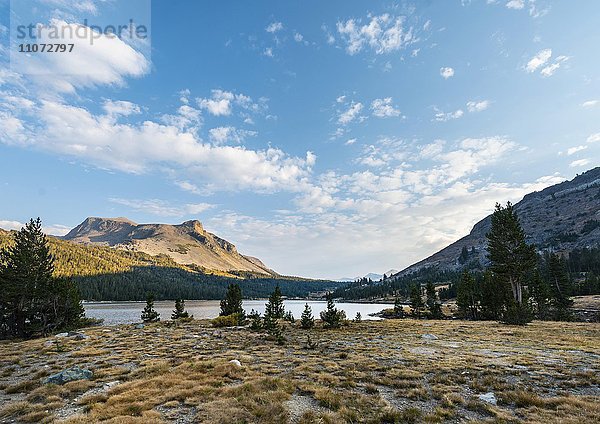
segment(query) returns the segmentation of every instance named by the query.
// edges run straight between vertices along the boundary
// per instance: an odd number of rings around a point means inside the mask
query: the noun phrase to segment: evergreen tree
[[[476,282],[473,276],[466,269],[461,276],[457,289],[457,297],[456,301],[458,306],[459,314],[463,317],[475,320],[479,318],[479,297],[476,288]]]
[[[469,256],[469,252],[466,246],[463,246],[461,253],[459,257],[459,263],[461,264],[465,264],[467,261]]]
[[[270,296],[267,305],[266,303],[265,316],[270,314],[275,320],[279,319],[284,318],[285,310],[281,291],[278,284]]]
[[[291,311],[287,311],[284,315],[284,320],[290,322],[288,323],[294,324],[295,322],[295,317],[294,317],[292,312]]]
[[[426,296],[427,298],[426,303],[429,310],[430,316],[434,319],[438,319],[442,318],[441,304],[438,302],[437,295],[434,284],[432,282],[428,282],[426,286]]]
[[[333,295],[329,292],[327,295],[327,306],[326,310],[320,313],[320,317],[323,322],[324,328],[338,328],[342,325],[346,318],[346,313],[342,310],[338,310],[335,306],[333,299]]]
[[[154,308],[154,294],[150,292],[147,296],[146,305],[142,312],[141,316],[141,320],[145,323],[149,323],[156,322],[160,321],[160,315]]]
[[[480,318],[486,320],[500,320],[504,311],[506,306],[511,302],[513,302],[510,287],[506,284],[499,283],[497,280],[497,276],[488,270],[483,274],[483,278],[476,284],[476,290],[479,285],[480,289],[476,293],[480,300]]]
[[[220,303],[220,316],[227,316],[235,314],[239,314],[242,321],[245,313],[242,304],[242,292],[240,286],[237,284],[233,283],[228,285],[226,294],[224,299]]]
[[[306,329],[310,329],[314,327],[314,318],[313,316],[311,307],[306,302],[304,310],[302,313],[301,318],[301,328]]]
[[[404,309],[400,299],[397,295],[395,298],[394,307],[394,316],[397,318],[403,318],[404,316]]]
[[[75,328],[84,316],[84,312],[77,287],[70,279],[59,279],[54,277],[54,258],[51,254],[47,238],[42,231],[41,219],[31,220],[14,235],[14,245],[0,250],[0,294],[0,337],[29,337],[36,334],[46,335],[50,332],[62,329]]]
[[[531,296],[532,306],[536,317],[541,320],[545,320],[549,318],[549,312],[551,293],[551,289],[546,279],[542,278],[537,269],[532,276],[529,285],[529,291]]]
[[[253,331],[261,331],[263,328],[263,322],[262,324],[261,314],[253,309],[252,309],[250,313],[249,312],[248,317],[250,321],[250,329]]]
[[[185,301],[182,299],[176,299],[175,302],[175,308],[171,316],[171,320],[175,320],[183,318],[191,318],[189,314],[185,309]]]
[[[496,208],[491,218],[491,230],[486,236],[488,240],[488,255],[491,262],[490,270],[494,273],[499,283],[510,285],[514,301],[506,305],[504,321],[513,324],[524,324],[530,320],[528,306],[524,299],[523,286],[528,273],[536,266],[536,256],[534,248],[526,243],[524,232],[512,204],[508,202],[505,208],[496,203]]]
[[[420,319],[421,315],[421,310],[424,308],[425,304],[423,303],[421,291],[420,284],[416,283],[411,288],[410,297],[410,301],[413,315]]]
[[[357,312],[355,317],[354,322],[359,323],[362,321],[362,316],[360,312]]]
[[[561,321],[567,321],[572,318],[570,310],[574,302],[570,299],[571,289],[571,285],[565,262],[557,254],[550,254],[548,260],[548,279],[550,284],[552,296],[552,303],[554,310],[554,319]]]

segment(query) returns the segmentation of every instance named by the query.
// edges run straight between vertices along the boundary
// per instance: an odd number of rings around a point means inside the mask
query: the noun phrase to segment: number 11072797
[[[32,44],[18,44],[18,52],[23,53],[59,53],[72,52],[74,48],[74,44],[50,44],[43,43],[39,44],[36,43]]]

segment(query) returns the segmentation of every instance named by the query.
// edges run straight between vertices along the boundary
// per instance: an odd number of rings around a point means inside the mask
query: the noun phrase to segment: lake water
[[[84,302],[87,317],[104,319],[104,325],[126,324],[140,322],[140,314],[146,302]],[[185,302],[186,310],[197,319],[211,319],[217,317],[220,311],[220,302],[216,300],[191,300]],[[375,320],[380,318],[368,316],[369,314],[379,312],[394,305],[361,303],[336,303],[336,307],[346,312],[347,318],[353,319],[359,311],[363,320]],[[326,309],[326,301],[285,300],[284,303],[286,311],[291,311],[296,319],[299,319],[306,303],[312,308],[313,316],[318,319],[320,312]],[[155,308],[161,315],[161,320],[169,320],[174,307],[174,301],[155,301]],[[263,314],[265,307],[266,300],[248,300],[243,302],[244,309],[248,313],[253,309]]]

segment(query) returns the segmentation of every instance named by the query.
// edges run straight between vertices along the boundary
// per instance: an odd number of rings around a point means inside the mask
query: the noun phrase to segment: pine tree
[[[253,309],[252,309],[250,313],[249,312],[248,317],[250,321],[250,329],[253,331],[260,331],[263,329],[263,325],[262,321],[261,314]]]
[[[302,313],[301,318],[301,328],[306,329],[310,329],[314,327],[314,318],[313,316],[311,307],[306,302],[304,310]]]
[[[530,313],[527,303],[523,298],[523,286],[528,274],[536,266],[536,256],[534,247],[526,244],[525,235],[512,204],[508,202],[505,208],[496,203],[496,208],[491,218],[491,230],[486,236],[488,240],[488,256],[491,262],[490,270],[495,274],[499,283],[510,285],[514,301],[506,305],[504,321],[513,324],[525,324],[531,320]]]
[[[280,319],[284,318],[285,313],[285,309],[284,305],[281,291],[279,285],[276,286],[273,292],[270,296],[268,302],[266,306],[265,315],[271,315],[275,319]]]
[[[400,299],[397,295],[394,304],[394,317],[397,318],[403,318],[404,316],[404,309]]]
[[[54,277],[54,258],[51,254],[48,241],[42,230],[41,219],[31,220],[14,236],[14,244],[10,247],[0,250],[0,291],[3,295],[0,299],[0,337],[29,337],[36,334],[46,335],[52,331],[75,328],[80,323],[84,313],[77,287],[73,281],[68,279],[59,279]]]
[[[346,313],[342,310],[338,310],[335,306],[332,293],[327,293],[327,306],[326,310],[320,313],[320,317],[323,322],[324,328],[338,328],[342,325],[346,318]]]
[[[355,317],[354,322],[359,323],[362,321],[362,316],[360,312],[357,312]]]
[[[458,260],[460,264],[464,264],[467,262],[469,255],[469,251],[468,251],[466,246],[463,246],[461,253]]]
[[[410,298],[411,306],[413,315],[420,319],[421,315],[421,311],[425,304],[423,303],[421,291],[420,284],[417,283],[411,287]]]
[[[225,298],[221,301],[220,306],[221,310],[220,312],[220,316],[227,316],[235,314],[239,314],[240,321],[243,321],[245,313],[242,304],[242,292],[240,286],[237,284],[229,284],[227,290]]]
[[[189,314],[185,309],[185,301],[182,299],[176,299],[175,302],[175,308],[171,316],[171,319],[174,320],[180,319],[191,318]]]
[[[429,309],[430,316],[434,319],[438,319],[442,318],[442,314],[441,305],[438,301],[436,292],[435,287],[432,282],[428,282],[426,286],[427,308]]]
[[[154,308],[154,294],[150,292],[147,296],[146,305],[142,312],[141,316],[141,320],[145,323],[149,323],[156,322],[160,321],[160,315]]]
[[[554,319],[561,321],[567,321],[572,318],[570,310],[574,302],[570,299],[571,289],[571,285],[565,262],[557,254],[550,254],[548,260],[548,277],[551,289],[552,299],[552,304],[554,308]]]
[[[457,298],[456,300],[460,315],[463,317],[475,320],[479,318],[479,297],[476,288],[476,282],[472,275],[466,269],[461,276],[457,289]]]
[[[532,307],[535,312],[536,317],[541,320],[545,320],[549,318],[549,306],[551,295],[551,289],[546,279],[542,278],[537,269],[532,276],[529,285],[529,290],[531,297]]]

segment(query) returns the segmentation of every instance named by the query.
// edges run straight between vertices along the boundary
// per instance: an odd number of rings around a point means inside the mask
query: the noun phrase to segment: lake
[[[142,302],[84,302],[87,317],[103,319],[105,325],[126,324],[140,322],[140,314],[146,303]],[[211,319],[219,316],[220,306],[220,300],[192,300],[185,302],[186,310],[197,319]],[[369,314],[379,312],[394,305],[361,303],[336,303],[336,307],[346,312],[347,318],[353,319],[359,311],[363,320],[377,320],[377,317],[370,317]],[[296,319],[299,319],[306,303],[312,308],[313,316],[318,319],[320,312],[326,309],[326,301],[288,300],[284,300],[285,311],[291,311]],[[161,315],[161,320],[169,320],[174,307],[174,301],[155,301],[155,308]],[[266,300],[247,300],[242,303],[247,314],[253,309],[264,314]]]

